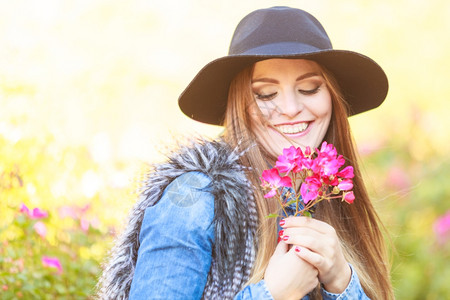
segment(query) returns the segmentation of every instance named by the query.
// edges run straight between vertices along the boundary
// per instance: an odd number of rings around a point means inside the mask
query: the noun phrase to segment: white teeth
[[[305,131],[308,126],[308,123],[306,122],[301,122],[303,123],[298,123],[294,125],[283,125],[277,126],[277,129],[281,131],[282,133],[287,134],[294,134],[299,133]]]

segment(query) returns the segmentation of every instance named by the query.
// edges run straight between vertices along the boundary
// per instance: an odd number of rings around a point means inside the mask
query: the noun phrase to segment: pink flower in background
[[[37,219],[46,218],[48,215],[49,214],[45,211],[38,208],[34,208],[32,212],[31,212],[29,216],[33,219]]]
[[[434,230],[439,242],[442,244],[447,242],[450,238],[450,211],[447,212],[447,213],[440,217],[435,221],[433,226]]]
[[[90,204],[86,204],[85,206],[81,207],[74,205],[66,205],[62,206],[58,209],[59,215],[62,219],[67,217],[71,218],[75,220],[79,220],[80,227],[82,231],[87,232],[91,226],[96,227],[96,226],[95,217],[94,219],[90,219],[86,217],[86,215],[91,206]]]
[[[86,232],[89,230],[90,225],[90,221],[84,218],[80,218],[80,226],[83,231]]]
[[[67,217],[75,219],[78,218],[78,217],[80,213],[80,209],[77,207],[66,205],[65,205],[58,208],[59,215],[61,218],[65,218]]]
[[[60,274],[63,272],[62,266],[58,258],[54,257],[43,256],[41,261],[44,266],[45,267],[56,268],[59,275]]]
[[[387,185],[392,188],[399,190],[407,190],[411,185],[410,175],[405,171],[402,167],[394,165],[389,169],[386,180]]]
[[[264,195],[265,198],[269,198],[275,196],[278,188],[283,187],[292,187],[292,185],[291,178],[287,176],[280,176],[278,170],[275,168],[273,168],[268,170],[264,170],[260,179],[262,183],[263,186],[270,189],[268,193]]]
[[[19,272],[23,272],[25,264],[25,262],[24,258],[20,258],[15,261],[15,265],[19,268]]]
[[[359,142],[357,146],[359,154],[364,157],[364,156],[368,156],[380,150],[386,143],[385,141],[378,139],[371,139],[371,141],[369,142]]]
[[[89,204],[87,204],[80,208],[81,213],[83,214],[87,212],[89,209],[90,211],[91,205],[92,204],[87,203]]]
[[[29,215],[29,210],[27,206],[23,203],[21,203],[20,210],[20,212],[25,214],[28,215]]]
[[[20,208],[20,212],[26,214],[29,218],[34,219],[38,219],[45,218],[49,215],[48,214],[46,211],[42,210],[39,208],[34,208],[31,212],[30,209],[23,203],[22,203]]]
[[[44,223],[40,221],[39,221],[35,223],[33,227],[36,232],[39,235],[43,238],[45,238],[47,234],[47,229]]]

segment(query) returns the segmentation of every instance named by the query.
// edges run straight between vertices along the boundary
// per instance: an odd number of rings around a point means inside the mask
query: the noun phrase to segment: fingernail
[[[280,226],[284,226],[285,224],[285,220],[283,219],[281,220],[280,220],[279,224]]]
[[[297,252],[300,252],[301,250],[301,248],[297,246],[293,249]]]
[[[280,237],[278,237],[278,239],[277,243],[278,243],[283,239]]]
[[[284,235],[284,230],[280,230],[279,233],[279,235],[280,237]]]
[[[290,236],[284,236],[281,238],[285,241],[288,241],[289,237]]]

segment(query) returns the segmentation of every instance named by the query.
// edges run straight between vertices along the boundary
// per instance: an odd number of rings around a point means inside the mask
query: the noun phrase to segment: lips
[[[299,122],[301,123],[289,124],[284,124],[276,125],[275,127],[284,134],[288,134],[286,135],[292,134],[296,134],[304,132],[308,127],[310,123],[308,122]]]

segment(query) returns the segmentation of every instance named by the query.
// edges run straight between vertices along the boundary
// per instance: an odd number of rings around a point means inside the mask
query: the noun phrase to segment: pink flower
[[[326,154],[328,156],[332,157],[336,157],[337,155],[337,151],[335,147],[331,144],[329,144],[325,141],[324,141],[321,146],[321,148],[318,152]]]
[[[84,206],[80,208],[81,213],[83,214],[87,212],[89,209],[90,211],[91,205],[89,202],[88,204],[87,204]]]
[[[302,184],[300,190],[302,198],[304,203],[307,204],[309,201],[314,200],[318,197],[319,193],[319,190],[321,186],[321,183],[319,179],[315,177],[307,177],[303,183]]]
[[[95,228],[95,221],[93,221],[86,217],[87,212],[90,210],[91,206],[90,204],[87,204],[82,207],[77,206],[73,205],[69,205],[61,206],[58,210],[60,218],[64,218],[68,217],[77,220],[78,218],[80,226],[80,227],[82,231],[86,232],[88,231],[90,226],[94,226]]]
[[[333,175],[334,176],[324,176],[321,178],[324,184],[332,186],[337,186],[339,184],[339,180],[338,177]]]
[[[19,271],[19,272],[23,272],[25,263],[24,262],[24,258],[20,258],[18,259],[13,263],[18,267]]]
[[[44,223],[40,221],[39,221],[35,223],[33,227],[34,229],[37,233],[39,235],[43,238],[45,238],[47,234],[47,229]]]
[[[349,191],[351,192],[344,192],[343,196],[343,200],[348,203],[351,204],[354,202],[355,198],[353,191]]]
[[[20,208],[20,212],[26,214],[29,218],[33,219],[37,219],[46,218],[48,215],[49,214],[45,211],[38,208],[35,208],[30,212],[29,208],[23,203],[22,203]]]
[[[392,167],[391,167],[387,175],[386,182],[388,186],[397,189],[407,189],[409,188],[411,184],[409,176],[407,172],[402,168],[398,166],[394,166]]]
[[[354,170],[352,166],[348,166],[343,169],[337,174],[338,176],[343,177],[347,179],[350,179],[354,177]]]
[[[57,268],[59,274],[61,274],[63,271],[62,266],[58,258],[54,257],[43,256],[41,261],[44,266],[45,267]]]
[[[345,160],[341,155],[337,156],[337,151],[335,147],[331,144],[327,144],[327,142],[323,142],[320,150],[316,149],[318,155],[315,160],[316,164],[313,169],[314,173],[319,173],[320,175],[325,176],[337,175],[340,167],[345,164]]]
[[[348,191],[352,189],[353,187],[353,183],[351,179],[344,179],[338,184],[338,188],[342,191]]]
[[[308,146],[305,148],[305,152],[304,153],[306,157],[307,155],[307,157],[311,156],[312,152],[311,148]]]
[[[46,218],[48,215],[49,214],[45,211],[38,208],[34,208],[30,215],[28,216],[33,219],[37,219]]]
[[[83,231],[86,232],[89,230],[90,225],[90,221],[85,218],[81,217],[83,218],[80,218],[80,226]]]
[[[275,168],[273,168],[268,170],[264,170],[260,179],[261,181],[263,186],[270,189],[269,193],[265,194],[264,196],[265,198],[269,198],[275,196],[276,194],[277,189],[281,187],[292,187],[292,182],[290,177],[289,176],[285,176],[281,177],[279,174],[278,170]]]
[[[316,160],[311,159],[313,158],[306,157],[304,158],[302,158],[300,163],[299,164],[305,169],[310,169],[314,170],[317,166]]]
[[[280,155],[276,163],[276,167],[279,171],[284,173],[288,173],[292,170],[294,172],[298,172],[300,169],[297,163],[298,159],[303,158],[303,154],[301,150],[301,148],[297,148],[293,146],[291,146],[291,147],[283,149],[283,155]]]
[[[330,176],[331,175],[337,175],[338,172],[341,167],[345,164],[345,160],[342,155],[337,156],[339,157],[329,157],[327,162],[324,165],[324,169],[323,173],[326,175]]]
[[[336,175],[338,171],[342,164],[341,163],[339,159],[331,159],[329,160],[325,160],[322,165],[322,171],[323,175],[327,176]]]
[[[20,210],[20,212],[25,214],[28,215],[29,215],[29,210],[27,206],[23,203],[21,203]]]
[[[80,213],[80,209],[77,207],[66,205],[59,207],[58,211],[59,213],[60,218],[64,218],[69,217],[74,219],[78,218],[78,216]]]
[[[320,148],[316,148],[313,152],[310,147],[306,147],[304,151],[293,146],[283,149],[283,154],[279,156],[274,168],[263,172],[261,179],[261,186],[270,191],[263,196],[267,198],[277,195],[279,187],[291,187],[293,178],[301,182],[300,191],[300,196],[295,192],[284,195],[285,199],[279,203],[284,208],[285,205],[291,205],[292,201],[285,201],[292,198],[294,202],[301,200],[307,205],[299,209],[298,204],[294,215],[304,215],[312,207],[323,200],[330,200],[336,198],[340,198],[348,203],[353,203],[355,197],[352,191],[353,185],[354,170],[352,166],[348,166],[340,170],[346,162],[343,156],[338,154],[334,145],[323,142]],[[279,173],[287,175],[282,177]]]
[[[434,231],[437,237],[439,242],[443,244],[444,243],[448,240],[450,239],[450,211],[447,212],[447,213],[436,220],[433,225]]]

